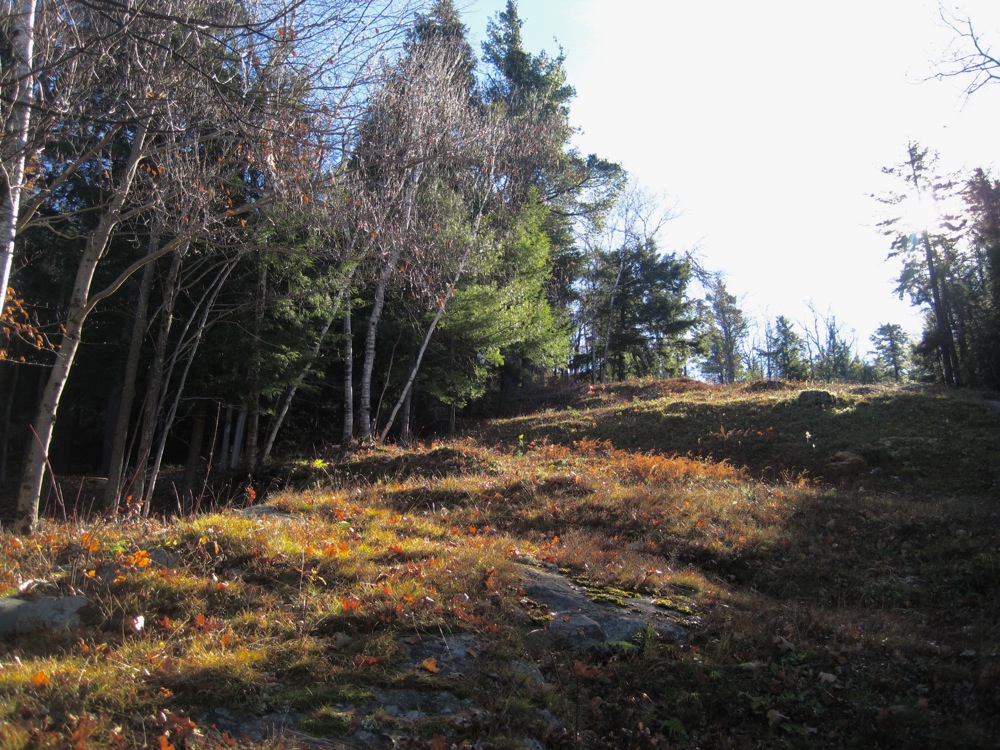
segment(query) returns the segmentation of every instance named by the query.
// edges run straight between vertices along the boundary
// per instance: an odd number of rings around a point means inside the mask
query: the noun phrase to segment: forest
[[[1000,184],[987,170],[941,175],[931,149],[911,142],[907,162],[885,169],[897,178],[898,194],[884,195],[886,251],[900,263],[899,291],[927,314],[919,342],[891,321],[860,344],[827,312],[805,322],[749,319],[719,270],[706,269],[693,252],[658,245],[669,212],[631,180],[622,166],[573,148],[572,89],[561,55],[525,49],[515,0],[491,21],[477,53],[453,1],[263,0],[258,2],[46,0],[12,3],[0,22],[2,284],[6,292],[0,332],[0,518],[30,532],[53,497],[53,475],[106,477],[95,512],[150,512],[157,492],[181,511],[192,510],[208,481],[253,484],[280,456],[450,434],[472,419],[505,414],[519,395],[553,384],[686,375],[724,384],[762,379],[868,383],[909,381],[1000,388]],[[908,203],[932,200],[955,209],[917,233],[903,221]],[[980,87],[995,70],[986,54],[965,60]]]

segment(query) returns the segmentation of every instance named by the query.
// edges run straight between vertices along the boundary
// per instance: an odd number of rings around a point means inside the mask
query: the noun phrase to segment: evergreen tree
[[[687,263],[670,254],[660,254],[653,239],[646,239],[600,255],[596,271],[598,283],[591,293],[589,303],[594,320],[591,326],[594,332],[591,344],[596,377],[601,380],[648,376],[667,377],[679,374],[687,362],[690,344],[684,337],[697,323],[692,303],[685,295],[691,272]]]
[[[721,383],[734,383],[743,375],[743,360],[742,351],[749,329],[749,325],[737,303],[737,297],[729,293],[720,274],[711,274],[708,278],[708,293],[705,299],[709,329],[706,335],[705,344],[707,351],[701,365],[703,371]]]
[[[767,340],[767,349],[765,355],[769,363],[769,370],[774,377],[793,380],[804,380],[809,376],[808,365],[804,358],[805,352],[805,341],[794,329],[793,324],[784,316],[778,316],[775,321],[775,326]]]
[[[870,338],[876,357],[876,364],[896,382],[901,382],[908,371],[910,342],[907,333],[899,324],[881,324]]]

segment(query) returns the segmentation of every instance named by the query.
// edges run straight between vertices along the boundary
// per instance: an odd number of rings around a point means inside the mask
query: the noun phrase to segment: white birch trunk
[[[14,62],[15,89],[13,93],[14,107],[10,151],[2,155],[4,164],[0,165],[6,185],[0,198],[0,299],[4,298],[9,283],[13,260],[15,238],[26,167],[34,82],[32,67],[33,63],[35,28],[35,0],[20,0],[11,17],[11,52]]]
[[[374,432],[371,408],[371,389],[376,349],[377,329],[382,315],[386,293],[390,279],[396,272],[403,246],[401,238],[397,238],[390,253],[380,271],[366,333],[365,349],[360,386],[358,415],[359,429],[359,438],[364,442],[371,442]],[[404,218],[401,225],[404,230],[399,234],[404,234],[410,223],[422,170],[418,165],[411,176],[405,198]]]

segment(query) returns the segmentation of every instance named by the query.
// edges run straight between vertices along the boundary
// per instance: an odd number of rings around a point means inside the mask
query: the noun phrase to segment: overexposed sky
[[[869,196],[891,187],[879,170],[904,160],[909,139],[941,152],[942,162],[950,167],[991,167],[1000,178],[1000,82],[966,98],[963,80],[930,80],[957,41],[940,17],[938,0],[847,0],[812,4],[797,0],[697,0],[519,0],[525,45],[531,52],[565,50],[569,82],[578,90],[571,112],[579,149],[620,163],[650,192],[663,195],[681,214],[666,226],[659,245],[665,250],[683,252],[696,247],[708,268],[725,272],[730,291],[744,297],[744,310],[757,317],[784,315],[799,323],[810,321],[809,304],[855,330],[862,355],[869,349],[868,337],[880,322],[898,322],[917,333],[920,326],[915,310],[892,294],[897,267],[884,259],[889,245],[874,226],[884,210]],[[972,18],[981,32],[1000,48],[1000,0],[953,0],[941,4],[948,11]],[[477,50],[488,20],[505,7],[507,0],[457,0]]]

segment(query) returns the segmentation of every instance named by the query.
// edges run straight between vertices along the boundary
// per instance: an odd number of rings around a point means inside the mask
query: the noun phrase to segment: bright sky
[[[659,245],[670,252],[697,248],[709,269],[725,271],[729,291],[742,296],[745,311],[759,318],[784,314],[797,323],[811,322],[810,303],[823,314],[831,311],[847,328],[855,330],[862,355],[869,350],[868,337],[881,322],[897,322],[916,333],[921,326],[913,308],[892,294],[897,266],[885,261],[887,242],[874,225],[882,210],[870,196],[889,187],[879,169],[903,161],[909,139],[941,152],[942,162],[951,167],[995,167],[993,175],[1000,178],[1000,82],[967,99],[964,80],[928,80],[957,40],[940,18],[937,0],[844,0],[818,4],[793,0],[704,0],[519,0],[525,45],[531,52],[565,50],[569,81],[578,91],[571,110],[580,149],[621,163],[648,192],[665,195],[681,215],[666,226]],[[950,0],[944,8],[972,18],[980,32],[1000,47],[1000,3],[995,0]],[[484,37],[487,20],[505,7],[505,0],[457,0],[473,41]]]

